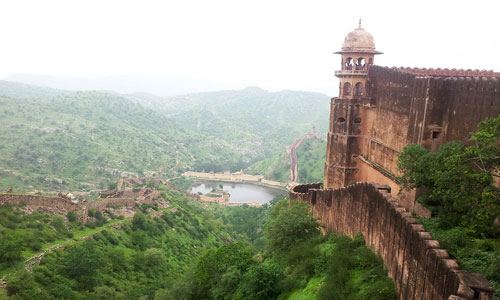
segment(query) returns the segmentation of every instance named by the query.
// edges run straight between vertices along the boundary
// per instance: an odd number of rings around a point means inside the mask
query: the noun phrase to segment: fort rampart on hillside
[[[5,204],[18,205],[24,203],[29,206],[33,210],[37,210],[39,209],[45,212],[52,213],[58,213],[71,211],[80,209],[80,205],[73,203],[70,199],[59,197],[53,197],[37,195],[29,195],[7,194],[0,194],[0,206],[7,205]]]
[[[300,185],[293,188],[290,194],[290,201],[305,201],[311,204],[314,216],[320,218],[320,222],[329,230],[352,237],[359,233],[363,235],[367,245],[382,257],[389,276],[394,280],[398,293],[398,298],[402,300],[459,300],[472,299],[489,300],[493,299],[493,289],[483,275],[464,272],[460,269],[457,261],[449,256],[448,252],[440,247],[439,242],[432,239],[431,235],[391,196],[389,187],[366,183],[358,183],[344,188],[334,189],[321,189],[321,184]]]
[[[97,211],[103,211],[107,208],[112,207],[134,207],[136,206],[136,202],[132,199],[126,198],[107,198],[109,199],[105,199],[93,201],[85,205],[82,216],[82,221],[84,224],[87,222],[88,216],[88,212],[90,209],[94,209]]]
[[[66,198],[35,195],[5,194],[0,194],[0,207],[7,204],[14,205],[25,204],[32,211],[40,210],[46,213],[64,215],[70,211],[81,211],[80,218],[83,223],[86,223],[88,218],[88,210],[93,208],[98,211],[102,211],[109,207],[134,207],[136,204],[133,199],[125,198],[111,198],[93,201],[92,202],[74,203],[70,200]]]

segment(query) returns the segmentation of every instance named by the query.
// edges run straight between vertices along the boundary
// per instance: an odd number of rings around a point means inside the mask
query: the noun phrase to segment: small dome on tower
[[[360,26],[351,32],[347,35],[342,46],[342,51],[349,51],[356,50],[367,51],[371,51],[375,50],[375,45],[373,37],[370,33],[365,30]]]
[[[342,47],[341,51],[335,53],[356,52],[360,52],[377,54],[381,54],[383,53],[375,50],[375,45],[373,36],[363,28],[361,26],[361,19],[360,22],[359,27],[349,33],[345,38]]]

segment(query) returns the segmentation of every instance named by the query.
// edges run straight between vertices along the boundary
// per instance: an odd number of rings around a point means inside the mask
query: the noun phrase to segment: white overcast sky
[[[333,95],[337,93],[334,71],[339,67],[339,57],[332,52],[339,50],[346,34],[356,27],[360,16],[366,30],[374,35],[377,48],[386,54],[376,57],[376,64],[391,66],[434,67],[492,69],[500,71],[500,0],[450,1],[433,0],[395,1],[306,1],[170,0],[161,1],[91,0],[31,0],[0,0],[0,79],[14,73],[93,77],[114,75],[158,76],[206,79],[243,87],[252,85],[271,90],[289,89],[318,91]]]

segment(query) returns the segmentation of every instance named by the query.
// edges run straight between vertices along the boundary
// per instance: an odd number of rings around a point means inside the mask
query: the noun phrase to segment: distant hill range
[[[44,75],[20,74],[14,74],[2,79],[2,80],[58,89],[77,91],[99,90],[102,91],[112,91],[124,94],[137,93],[137,92],[153,94],[163,96],[169,96],[210,91],[217,91],[225,89],[240,89],[244,86],[239,86],[200,79],[153,76],[105,76],[96,78],[52,76]]]
[[[328,96],[309,92],[285,91],[271,93],[258,88],[192,94],[172,97],[160,97],[143,93],[124,95],[115,92],[87,91],[73,92],[0,80],[0,190],[6,190],[8,186],[53,189],[67,188],[85,190],[100,188],[120,176],[138,175],[172,177],[187,170],[220,172],[228,170],[235,171],[282,152],[298,137],[302,136],[314,126],[323,137],[328,127]]]

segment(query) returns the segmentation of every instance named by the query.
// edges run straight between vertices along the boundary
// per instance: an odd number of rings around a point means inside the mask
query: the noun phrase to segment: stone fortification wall
[[[128,198],[109,198],[105,199],[97,200],[91,202],[84,206],[84,210],[82,215],[81,217],[84,224],[87,222],[88,216],[88,212],[90,209],[94,209],[97,211],[104,211],[106,208],[111,207],[134,207],[136,206],[136,202],[132,199]]]
[[[217,180],[240,181],[246,181],[257,182],[264,178],[263,177],[262,175],[237,174],[225,173],[213,173],[193,172],[187,172],[183,174],[187,177],[195,177],[208,179],[213,180]]]
[[[489,78],[454,77],[456,78],[435,79],[437,85],[442,86],[443,94],[437,97],[442,97],[446,100],[443,105],[443,116],[439,121],[443,124],[437,124],[442,126],[442,138],[444,142],[460,140],[465,142],[471,132],[477,131],[477,124],[481,121],[492,117],[496,117],[500,115],[500,78]]]
[[[400,175],[397,169],[397,160],[404,147],[410,144],[419,144],[431,151],[437,151],[442,144],[452,141],[460,141],[467,143],[471,133],[477,130],[477,125],[480,121],[500,115],[500,78],[484,77],[482,72],[455,71],[451,73],[444,70],[394,69],[377,66],[372,66],[369,71],[367,90],[371,106],[360,105],[358,114],[362,121],[362,128],[357,137],[359,141],[359,153],[355,153],[352,147],[344,151],[347,157],[360,155],[351,166],[356,168],[354,178],[347,183],[371,181],[390,185],[394,196],[398,195],[399,189],[395,176]],[[428,212],[415,202],[415,195],[419,191],[410,191],[398,196],[401,205],[412,212],[427,216]],[[460,74],[476,74],[476,77],[460,77]],[[454,77],[446,77],[445,74],[459,74]],[[433,74],[437,72],[443,74],[439,76]],[[327,183],[333,181],[324,179]]]
[[[418,78],[414,75],[382,67],[374,66],[370,70],[367,92],[374,100],[376,108],[376,116],[371,128],[366,129],[369,131],[362,133],[369,138],[366,149],[361,149],[361,153],[368,159],[394,174],[397,174],[397,156],[408,144],[421,142],[423,137],[426,110],[432,110],[436,108],[429,105],[428,95],[430,78]]]
[[[320,184],[303,185],[297,186],[290,192],[290,201],[305,201],[311,204],[314,216],[320,218],[321,222],[329,230],[352,237],[360,232],[363,236],[367,245],[382,257],[389,275],[395,283],[398,293],[398,298],[403,300],[470,299],[489,300],[493,298],[493,290],[484,276],[479,274],[472,274],[461,271],[456,260],[451,258],[446,250],[440,248],[439,242],[432,239],[430,233],[424,231],[424,227],[403,208],[399,206],[396,200],[390,195],[388,187],[365,183],[358,183],[347,187],[338,189],[320,189]]]
[[[281,182],[264,179],[263,175],[236,174],[224,173],[214,173],[194,172],[190,171],[182,174],[187,177],[195,177],[203,179],[214,180],[226,181],[231,182],[250,182],[261,183],[267,185],[282,187],[286,187],[288,183],[281,183]]]
[[[261,179],[260,183],[267,185],[283,187],[285,187],[288,185],[285,183],[283,183],[276,181],[264,179]]]
[[[24,203],[34,211],[39,209],[47,213],[64,214],[70,211],[81,209],[79,205],[66,198],[56,197],[52,197],[37,195],[29,195],[7,194],[0,194],[0,206],[7,205],[5,204],[18,205]]]
[[[371,141],[367,148],[361,150],[363,155],[392,173],[397,173],[397,156],[406,145],[414,143],[422,145],[433,152],[444,143],[452,141],[458,141],[467,142],[471,133],[477,130],[477,125],[480,121],[500,115],[500,79],[492,77],[437,77],[417,75],[396,69],[374,66],[370,68],[367,92],[376,104],[376,116],[371,129],[361,135],[368,136]]]

